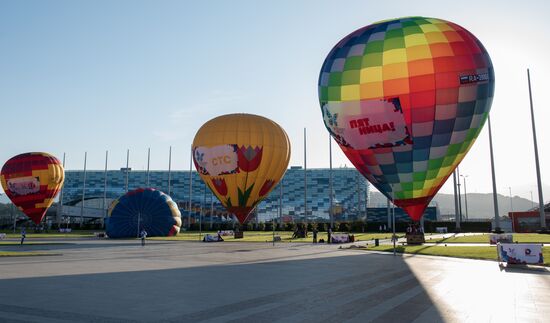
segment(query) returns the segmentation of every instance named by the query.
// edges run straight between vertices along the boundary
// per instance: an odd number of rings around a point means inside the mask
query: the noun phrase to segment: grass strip
[[[474,235],[453,237],[446,238],[432,239],[426,238],[426,242],[441,243],[489,243],[489,234],[483,234],[479,235]],[[550,235],[546,234],[528,233],[513,233],[513,241],[520,243],[550,243]]]
[[[233,236],[223,236],[223,240],[230,242],[272,242],[273,232],[267,231],[244,231],[244,237],[241,239],[234,239]],[[206,231],[201,234],[198,232],[180,232],[177,236],[169,237],[152,237],[147,239],[165,241],[201,241],[205,234],[215,235],[218,233],[214,231]],[[310,232],[308,237],[304,238],[292,239],[293,232],[289,231],[276,231],[274,235],[281,237],[281,242],[310,243],[313,241],[313,234]],[[376,239],[391,239],[391,233],[354,233],[355,241],[364,241]],[[327,242],[328,237],[326,232],[318,232],[317,239],[322,239]],[[398,233],[399,237],[404,236],[404,233]],[[338,231],[334,234],[340,234]]]
[[[421,246],[397,246],[395,250],[399,253],[416,254],[425,255],[440,256],[461,258],[489,260],[497,260],[496,246],[447,246],[449,247],[441,246]],[[369,247],[365,250],[389,252],[393,252],[393,246],[387,245],[375,247]],[[543,256],[545,261],[544,266],[550,266],[550,248],[543,248]]]

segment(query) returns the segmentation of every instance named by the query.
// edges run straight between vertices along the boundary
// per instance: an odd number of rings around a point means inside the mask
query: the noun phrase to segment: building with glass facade
[[[196,172],[182,171],[138,171],[122,169],[121,170],[97,171],[67,171],[62,194],[63,209],[68,209],[72,206],[82,210],[84,217],[97,217],[105,212],[111,201],[123,195],[126,191],[142,187],[152,187],[168,194],[178,203],[184,219],[189,215],[191,221],[202,214],[207,221],[212,213],[212,221],[224,220],[230,217]],[[322,221],[329,221],[331,205],[330,192],[330,169],[308,169],[306,175],[301,167],[291,167],[279,184],[264,201],[260,203],[254,215],[258,221],[267,221],[273,218],[283,221],[301,221],[305,220]],[[387,218],[386,208],[368,208],[369,184],[354,168],[337,168],[332,171],[334,198],[333,196],[332,211],[336,221],[348,221],[363,220],[384,222]],[[408,220],[406,215],[396,209],[396,221]],[[437,213],[429,209],[425,216],[435,220]],[[307,177],[307,196],[304,191]],[[307,198],[307,215],[304,207]],[[192,208],[189,213],[190,199]],[[80,204],[84,201],[84,207]]]

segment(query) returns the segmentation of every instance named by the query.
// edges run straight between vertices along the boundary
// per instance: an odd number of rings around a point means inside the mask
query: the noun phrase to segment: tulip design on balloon
[[[290,157],[290,145],[287,135],[281,127],[269,119],[260,116],[247,114],[232,114],[218,117],[207,122],[198,131],[193,142],[193,158],[196,169],[203,180],[227,210],[236,216],[240,223],[245,224],[249,219],[249,215],[254,209],[273,189],[285,173]]]

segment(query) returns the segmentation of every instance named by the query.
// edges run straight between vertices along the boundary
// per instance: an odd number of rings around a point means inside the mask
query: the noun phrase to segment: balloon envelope
[[[230,114],[215,118],[207,122],[198,130],[193,143],[193,158],[196,169],[203,180],[229,212],[234,213],[241,223],[246,223],[249,214],[273,189],[285,173],[290,159],[290,144],[286,133],[278,124],[264,117],[248,114]]]
[[[107,235],[112,238],[137,237],[138,233],[143,229],[147,231],[147,236],[171,236],[175,235],[179,232],[181,225],[181,214],[176,204],[171,197],[160,191],[150,188],[140,188],[129,192],[112,203],[109,209],[106,230]]]
[[[64,179],[64,171],[63,167],[57,158],[49,154],[41,152],[32,152],[18,155],[8,160],[3,166],[0,174],[2,186],[6,194],[15,205],[35,223],[39,224],[43,218],[47,210],[52,204],[56,196],[62,187]]]
[[[323,64],[319,79],[319,99],[326,127],[354,166],[381,192],[404,209],[414,221],[420,219],[427,205],[469,150],[482,128],[488,116],[494,92],[494,71],[489,55],[479,40],[465,29],[451,22],[432,18],[408,17],[376,23],[357,30],[344,38],[333,48]]]

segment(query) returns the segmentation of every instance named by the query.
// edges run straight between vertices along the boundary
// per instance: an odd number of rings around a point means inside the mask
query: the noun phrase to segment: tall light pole
[[[538,148],[536,133],[534,112],[533,107],[532,95],[530,77],[529,69],[527,69],[528,82],[529,94],[530,106],[532,126],[533,138],[535,157],[538,190],[539,200],[539,208],[540,222],[541,230],[544,231],[546,230],[545,216],[544,209],[544,204],[542,188],[541,180],[541,176],[539,163]]]
[[[461,175],[459,176],[463,177],[464,185],[464,190],[465,206],[465,210],[466,222],[469,218],[468,213],[467,196],[466,178],[469,175]]]

